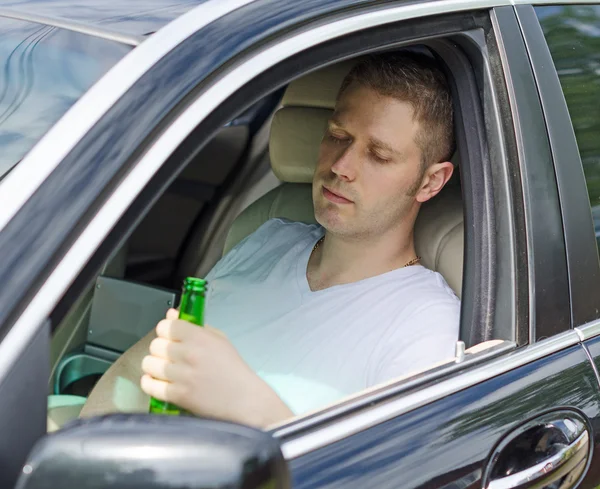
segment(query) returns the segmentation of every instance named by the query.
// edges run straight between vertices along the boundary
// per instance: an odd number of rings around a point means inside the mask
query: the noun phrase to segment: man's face
[[[403,218],[419,207],[415,197],[423,176],[421,161],[421,152],[415,142],[418,123],[413,120],[413,109],[409,104],[390,97],[383,96],[372,90],[353,83],[344,92],[339,99],[320,147],[318,162],[313,181],[313,198],[316,220],[331,233],[356,238],[383,234],[398,227]]]

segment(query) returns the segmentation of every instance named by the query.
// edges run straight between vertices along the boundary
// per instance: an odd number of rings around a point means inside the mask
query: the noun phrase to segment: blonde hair
[[[353,67],[343,81],[338,95],[338,99],[351,83],[356,83],[373,90],[382,95],[392,97],[410,104],[414,112],[414,118],[420,125],[415,142],[421,150],[423,169],[431,164],[450,160],[455,150],[455,144],[453,124],[453,107],[450,89],[445,76],[435,60],[424,54],[406,51],[401,53],[388,53],[369,56]]]

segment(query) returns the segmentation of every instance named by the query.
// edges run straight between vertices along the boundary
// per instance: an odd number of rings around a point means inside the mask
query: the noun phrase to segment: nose
[[[342,152],[332,165],[331,171],[338,176],[341,180],[352,181],[356,178],[358,162],[358,155],[356,150],[352,144]]]

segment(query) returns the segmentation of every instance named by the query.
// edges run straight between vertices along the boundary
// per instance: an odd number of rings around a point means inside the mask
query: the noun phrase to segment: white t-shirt
[[[206,278],[209,282],[205,313],[205,322],[224,331],[249,366],[271,386],[296,415],[317,408],[343,397],[392,378],[412,372],[453,356],[459,329],[459,300],[440,275],[419,265],[398,269],[370,278],[313,292],[310,288],[306,276],[307,264],[314,245],[324,232],[322,227],[272,218],[242,241],[217,263]]]

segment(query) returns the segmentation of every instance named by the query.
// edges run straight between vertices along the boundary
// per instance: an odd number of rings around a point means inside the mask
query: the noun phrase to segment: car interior
[[[52,375],[49,381],[48,430],[55,431],[72,419],[115,411],[147,412],[149,398],[137,388],[142,367],[131,362],[131,354],[147,351],[151,332],[168,308],[176,306],[182,279],[187,276],[205,276],[218,259],[268,219],[278,217],[309,223],[315,223],[312,203],[311,183],[319,146],[342,79],[357,60],[353,59],[327,66],[296,79],[286,87],[266,97],[221,129],[159,198],[133,232],[125,245],[115,253],[54,329],[51,346]],[[458,296],[462,294],[464,247],[464,214],[460,174],[460,156],[457,151],[453,158],[457,171],[441,193],[421,207],[415,230],[416,248],[424,266],[440,273]],[[503,341],[493,340],[477,345],[467,345],[466,354],[479,352]]]

